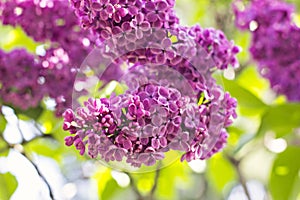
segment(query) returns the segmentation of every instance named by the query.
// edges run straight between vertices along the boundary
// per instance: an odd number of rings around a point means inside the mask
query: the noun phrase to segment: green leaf
[[[2,134],[4,132],[7,122],[3,115],[1,113],[0,116],[0,134]]]
[[[61,157],[61,149],[59,143],[52,139],[40,138],[41,139],[36,139],[32,141],[29,142],[25,147],[26,150],[30,152],[34,152],[40,155],[50,157],[58,161]]]
[[[269,89],[269,84],[268,80],[263,78],[259,73],[256,66],[252,65],[251,65],[247,67],[243,69],[243,70],[238,76],[236,81],[240,86],[245,88],[259,98],[262,98]]]
[[[189,166],[188,166],[187,162],[180,162],[180,158],[177,158],[177,160],[169,166],[165,168],[162,168],[160,174],[158,181],[157,194],[158,199],[170,199],[174,200],[178,196],[177,191],[178,193],[178,188],[183,189],[185,190],[193,187],[193,183],[191,175],[192,173]]]
[[[207,177],[210,182],[216,190],[221,194],[226,185],[235,180],[236,179],[236,175],[234,167],[231,164],[228,160],[224,158],[224,156],[220,153],[218,153],[208,160]]]
[[[272,172],[270,177],[269,184],[270,191],[274,200],[295,200],[299,194],[300,182],[300,161],[299,157],[300,153],[300,147],[288,147],[284,152],[278,155],[274,162]]]
[[[27,34],[23,31],[21,27],[15,27],[4,25],[6,26],[4,26],[0,24],[0,36],[1,34],[0,41],[0,45],[2,49],[9,51],[17,47],[21,48],[25,48],[29,51],[33,53],[34,53],[36,48],[39,44],[40,43],[36,43],[32,38],[27,36]]]
[[[276,135],[278,137],[282,137],[288,134],[292,133],[293,129],[299,127],[300,127],[300,104],[292,103],[288,103],[290,104],[286,104],[274,106],[267,110],[263,116],[262,119],[260,127],[258,131],[257,136],[261,136],[267,132],[268,131],[273,131]]]
[[[117,194],[123,191],[124,189],[120,187],[114,179],[110,179],[106,184],[104,189],[101,195],[101,199],[105,200],[107,199],[111,199]]]
[[[231,95],[237,99],[240,110],[243,114],[248,115],[256,115],[262,113],[267,107],[267,105],[261,101],[261,100],[248,90],[240,85],[234,81],[223,79],[222,82],[224,86],[225,91],[228,91]]]
[[[15,191],[18,185],[18,183],[15,177],[10,173],[6,173],[4,174],[0,174],[0,200],[9,200],[12,195]]]

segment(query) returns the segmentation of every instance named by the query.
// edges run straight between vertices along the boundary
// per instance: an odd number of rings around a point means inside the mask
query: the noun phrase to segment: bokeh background
[[[74,147],[65,147],[64,138],[68,134],[62,130],[62,119],[56,117],[53,111],[53,102],[46,98],[40,107],[22,112],[2,104],[2,113],[0,117],[0,200],[12,199],[16,200],[23,199],[51,199],[49,192],[49,186],[55,199],[64,199],[91,200],[95,199],[112,200],[128,200],[137,199],[138,195],[153,193],[153,199],[164,200],[246,200],[250,198],[254,200],[300,200],[300,103],[289,103],[284,96],[278,96],[270,88],[268,81],[261,77],[258,73],[256,63],[252,60],[248,51],[251,35],[247,32],[240,32],[234,25],[234,20],[230,0],[176,0],[176,11],[181,20],[181,24],[192,25],[198,23],[203,27],[213,27],[221,30],[243,50],[238,55],[240,66],[235,72],[231,68],[223,73],[216,73],[217,78],[227,91],[238,100],[238,117],[228,130],[230,135],[226,149],[205,161],[193,161],[189,163],[177,161],[157,172],[131,174],[115,171],[94,160],[80,156]],[[34,53],[40,44],[28,37],[20,27],[15,27],[0,25],[0,49],[10,51],[21,46]],[[294,22],[300,26],[300,14],[294,14]],[[287,1],[293,3],[300,11],[300,0]]]

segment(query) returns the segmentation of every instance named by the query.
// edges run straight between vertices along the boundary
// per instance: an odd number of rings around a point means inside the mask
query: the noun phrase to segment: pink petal
[[[155,4],[152,2],[148,2],[145,4],[145,8],[148,10],[155,10]]]
[[[156,14],[152,12],[150,14],[149,12],[146,16],[146,18],[149,22],[153,22],[157,21],[158,18]]]
[[[157,10],[162,11],[166,10],[168,8],[168,4],[166,2],[162,1],[160,2],[159,2],[157,6]]]

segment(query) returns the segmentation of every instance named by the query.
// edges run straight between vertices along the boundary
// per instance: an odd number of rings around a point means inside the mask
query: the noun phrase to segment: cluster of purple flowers
[[[211,94],[202,93],[202,102],[198,102],[198,96],[184,79],[178,84],[173,84],[172,79],[180,80],[183,76],[175,70],[161,66],[153,67],[155,66],[148,67],[144,65],[140,65],[129,69],[130,73],[126,75],[125,81],[129,87],[125,94],[117,96],[113,95],[109,98],[103,98],[97,99],[91,98],[84,102],[84,107],[78,107],[75,113],[69,108],[64,114],[64,123],[63,128],[72,134],[64,139],[67,146],[75,145],[82,156],[87,149],[88,155],[92,158],[97,158],[99,154],[103,160],[107,162],[112,161],[121,161],[124,159],[133,166],[138,167],[144,164],[149,166],[164,158],[164,152],[171,150],[179,150],[185,152],[181,159],[189,161],[196,159],[206,159],[221,149],[226,144],[227,133],[224,127],[231,124],[231,118],[236,116],[235,111],[236,101],[230,97],[228,93],[224,94],[220,87],[215,85],[209,91]],[[135,82],[132,84],[132,77],[135,77]]]
[[[233,4],[234,12],[236,17],[235,21],[237,27],[243,30],[250,30],[252,35],[252,39],[250,51],[254,60],[258,62],[260,73],[270,81],[271,86],[276,93],[285,95],[289,101],[300,101],[300,95],[299,91],[300,85],[300,79],[298,78],[300,74],[300,58],[298,54],[300,50],[299,42],[300,40],[300,28],[293,23],[292,14],[294,10],[293,6],[279,0],[254,0],[245,8],[241,1],[237,1]]]
[[[20,108],[25,110],[31,107],[36,107],[40,101],[43,97],[45,92],[41,86],[43,83],[40,77],[39,71],[42,69],[39,63],[37,63],[33,56],[23,49],[19,49],[13,51],[9,53],[6,53],[0,50],[0,95],[3,101],[7,102]],[[23,75],[26,74],[26,76]]]
[[[225,69],[229,66],[238,67],[238,62],[235,55],[240,51],[221,31],[210,28],[206,29],[202,28],[198,25],[191,27],[186,27],[179,25],[179,20],[174,13],[173,9],[175,2],[171,0],[159,0],[155,1],[147,0],[72,0],[73,6],[83,28],[91,30],[97,38],[97,52],[91,60],[87,59],[85,68],[94,69],[95,74],[99,73],[98,66],[104,65],[108,68],[101,76],[106,76],[110,68],[127,68],[112,79],[125,83],[127,89],[124,94],[107,98],[90,98],[81,106],[77,106],[73,110],[69,109],[64,113],[64,130],[70,131],[71,135],[65,138],[66,146],[74,145],[82,155],[87,151],[91,158],[101,157],[104,161],[125,161],[133,166],[138,167],[144,164],[149,166],[164,158],[164,152],[171,150],[179,150],[185,152],[180,160],[206,159],[223,148],[226,143],[228,135],[225,128],[231,124],[236,115],[235,110],[237,102],[216,83],[212,76],[215,69]],[[84,75],[79,81],[84,83]],[[81,91],[84,96],[89,93]]]
[[[147,31],[151,28],[169,28],[178,23],[178,19],[175,14],[173,9],[175,2],[174,0],[163,0],[159,1],[141,0],[101,0],[97,1],[89,0],[71,0],[72,4],[73,4],[77,14],[80,18],[81,23],[84,28],[90,28],[98,35],[101,40],[105,40],[109,38],[113,35],[128,31],[134,28],[136,31],[137,38],[142,38],[143,36],[142,32]]]
[[[32,55],[21,48],[10,52],[1,52],[2,57],[0,65],[0,69],[2,77],[0,82],[2,86],[0,89],[1,96],[5,103],[18,107],[24,110],[38,105],[44,96],[48,96],[54,99],[56,103],[56,112],[59,117],[66,108],[71,106],[73,85],[75,78],[77,69],[91,49],[93,39],[91,34],[87,31],[82,30],[78,24],[78,20],[72,9],[67,1],[52,0],[48,1],[41,0],[35,1],[20,1],[14,0],[0,3],[0,19],[4,25],[19,26],[23,29],[28,36],[33,38],[37,42],[45,44],[45,49],[38,53],[40,55]],[[14,71],[18,73],[10,73]]]

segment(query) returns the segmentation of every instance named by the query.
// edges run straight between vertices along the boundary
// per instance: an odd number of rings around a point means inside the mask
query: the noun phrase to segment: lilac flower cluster
[[[0,50],[0,95],[3,101],[7,102],[24,110],[28,109],[30,107],[35,107],[40,101],[43,97],[45,92],[43,88],[41,87],[43,83],[41,79],[39,71],[42,69],[40,64],[36,62],[33,55],[31,55],[23,49],[19,49],[13,51],[9,53],[6,53]]]
[[[139,39],[143,36],[142,31],[148,31],[150,27],[161,28],[169,28],[178,23],[178,19],[175,14],[173,8],[175,3],[174,0],[147,1],[143,0],[76,0],[72,0],[72,2],[77,14],[80,18],[82,27],[92,29],[99,37],[102,41],[108,39],[113,35],[128,31],[134,28]]]
[[[182,157],[182,160],[206,159],[221,149],[225,145],[227,134],[224,127],[231,124],[231,117],[236,117],[235,111],[236,101],[230,97],[228,93],[223,93],[220,87],[216,85],[211,90],[212,94],[208,95],[203,94],[203,99],[199,106],[197,102],[196,94],[193,95],[189,84],[184,84],[185,88],[178,85],[172,85],[171,78],[166,75],[172,73],[172,78],[176,77],[178,81],[180,76],[176,70],[165,69],[161,70],[162,66],[156,67],[136,66],[130,69],[131,73],[126,75],[126,81],[129,88],[125,94],[117,96],[113,95],[109,98],[94,99],[92,98],[85,102],[83,107],[78,107],[75,113],[69,108],[64,114],[64,130],[68,130],[72,136],[65,137],[65,142],[67,146],[74,145],[79,151],[82,156],[86,150],[91,158],[97,158],[99,154],[106,162],[113,161],[120,161],[125,160],[133,166],[139,167],[143,164],[149,166],[164,158],[164,152],[171,150],[178,150],[186,152]],[[203,146],[209,145],[210,142],[212,146],[207,149]],[[132,83],[132,77],[136,78],[134,83]],[[157,72],[160,72],[157,77]]]
[[[4,63],[0,64],[0,68],[8,73],[12,68],[23,74],[19,77],[13,73],[1,79],[2,86],[1,91],[3,99],[6,103],[16,106],[22,109],[26,109],[30,107],[36,107],[44,96],[48,96],[52,98],[57,102],[56,110],[58,117],[64,110],[71,105],[71,101],[73,85],[77,69],[91,49],[93,37],[88,31],[81,30],[78,24],[78,20],[68,2],[66,1],[53,0],[47,1],[42,0],[34,1],[21,1],[13,0],[0,3],[0,19],[4,25],[20,26],[28,35],[38,42],[45,43],[45,53],[39,53],[39,56],[33,56],[23,50],[16,50],[10,53],[4,53]],[[30,89],[12,89],[21,84],[25,88],[30,85]],[[32,102],[22,103],[24,97],[31,98]],[[20,61],[21,57],[24,61]]]
[[[300,73],[300,59],[298,53],[300,51],[300,47],[298,44],[300,40],[300,29],[292,21],[293,6],[279,0],[254,0],[244,9],[240,9],[245,6],[239,1],[236,1],[233,8],[236,18],[235,22],[237,27],[243,30],[250,30],[252,35],[252,39],[250,51],[254,60],[258,62],[259,69],[261,74],[270,81],[271,86],[276,93],[285,95],[289,101],[300,101],[300,95],[299,93],[300,83],[299,77]]]
[[[238,67],[238,63],[236,55],[239,51],[238,47],[234,45],[232,41],[228,41],[223,32],[212,28],[202,28],[198,25],[190,28],[179,26],[179,20],[176,16],[173,8],[175,4],[175,0],[159,0],[157,1],[143,0],[72,0],[75,11],[81,22],[82,27],[93,31],[100,41],[100,45],[111,38],[117,38],[118,43],[114,43],[114,49],[124,49],[131,52],[139,47],[144,47],[143,43],[150,44],[145,38],[149,39],[149,35],[154,36],[159,46],[155,46],[155,48],[166,50],[165,48],[171,46],[170,41],[166,40],[162,43],[169,31],[176,30],[175,32],[183,31],[182,35],[175,34],[183,44],[187,37],[193,38],[197,44],[209,54],[208,56],[214,61],[214,65],[220,69],[225,69],[230,65],[234,67]],[[158,56],[156,62],[164,62],[166,53]],[[181,48],[184,49],[184,45],[189,45],[184,43]],[[150,38],[151,42],[155,39]],[[140,58],[145,55],[139,55]],[[154,30],[158,33],[153,33]]]
[[[225,69],[229,66],[238,67],[236,56],[239,50],[222,32],[211,28],[205,29],[199,26],[185,27],[179,25],[179,21],[173,10],[175,1],[167,0],[150,1],[134,0],[72,0],[75,11],[81,22],[82,27],[90,30],[99,38],[96,43],[98,48],[92,60],[87,59],[86,64],[87,69],[94,69],[95,74],[99,74],[99,66],[103,65],[108,67],[99,79],[107,75],[108,71],[128,67],[112,79],[124,83],[128,88],[124,94],[117,96],[113,95],[109,98],[91,98],[84,102],[83,106],[75,106],[74,110],[68,109],[64,114],[64,129],[72,134],[64,139],[67,146],[74,145],[82,155],[87,151],[91,158],[101,157],[104,161],[125,161],[138,168],[143,164],[150,166],[164,158],[164,152],[171,150],[179,150],[185,152],[180,160],[206,159],[223,148],[226,143],[228,135],[225,128],[230,125],[235,117],[236,100],[232,98],[218,86],[212,76],[214,69]],[[86,80],[82,76],[78,81],[82,83]],[[90,94],[86,90],[83,95]]]

